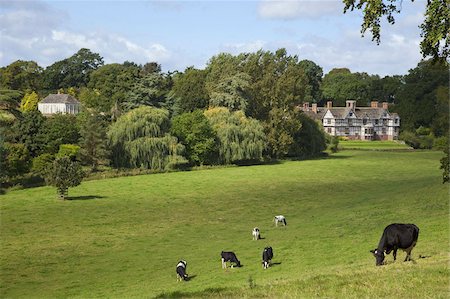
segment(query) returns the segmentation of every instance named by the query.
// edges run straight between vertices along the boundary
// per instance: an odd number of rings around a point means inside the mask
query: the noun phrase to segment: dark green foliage
[[[91,72],[103,65],[103,59],[98,53],[93,53],[88,49],[83,48],[70,57],[55,63],[47,67],[44,72],[44,84],[46,89],[53,90],[57,90],[61,88],[80,87],[87,86]]]
[[[57,154],[56,152],[56,158],[60,158],[66,156],[64,157],[69,157],[72,161],[76,161],[79,155],[80,150],[80,146],[71,144],[62,144],[59,146],[59,150]]]
[[[337,136],[333,136],[326,134],[325,133],[326,138],[327,146],[328,144],[328,149],[333,153],[334,153],[338,152],[339,148],[339,139]]]
[[[326,143],[325,134],[320,124],[308,117],[303,114],[299,114],[298,118],[300,119],[301,127],[294,136],[294,142],[290,148],[289,153],[290,156],[304,158],[316,156],[326,149]]]
[[[116,122],[109,127],[108,134],[109,145],[112,151],[112,164],[116,167],[138,167],[159,170],[163,170],[172,168],[187,162],[182,155],[184,151],[184,146],[179,143],[176,137],[171,136],[168,132],[170,128],[169,115],[168,110],[145,106],[134,109],[123,115]]]
[[[445,60],[449,57],[450,51],[450,7],[447,0],[428,0],[425,15],[425,19],[420,27],[422,31],[421,34],[422,40],[420,45],[423,57],[433,56],[435,60]],[[394,15],[402,10],[402,0],[342,0],[345,5],[344,13],[350,10],[358,9],[363,11],[363,20],[361,32],[363,36],[366,30],[372,31],[372,40],[375,40],[379,45],[381,35],[380,31],[381,27],[380,21],[384,15],[387,21],[391,24],[395,23]]]
[[[448,134],[448,119],[449,109],[448,92],[449,80],[448,63],[434,63],[430,60],[420,62],[417,67],[409,71],[409,74],[404,77],[404,83],[398,92],[395,96],[396,105],[392,108],[401,116],[401,128],[404,130],[412,131],[421,126],[431,128],[433,128],[433,133],[437,136],[442,136]]]
[[[31,169],[32,173],[41,177],[44,178],[49,169],[52,167],[52,164],[55,159],[54,155],[53,155],[46,153],[35,157],[32,161],[32,165]]]
[[[92,98],[86,97],[86,101],[90,103],[88,107],[93,108],[98,112],[111,113],[115,106],[120,107],[121,103],[127,99],[127,95],[139,77],[140,70],[138,66],[131,64],[126,64],[111,64],[105,65],[92,72],[90,76],[90,80],[88,86],[95,94],[90,97]],[[80,94],[81,100],[83,100]]]
[[[151,106],[159,108],[163,107],[167,108],[167,100],[168,94],[172,85],[172,81],[170,77],[159,73],[151,73],[140,79],[134,84],[127,96],[126,100],[122,104],[126,111],[136,108],[140,106]]]
[[[32,157],[36,157],[43,149],[42,139],[39,136],[42,129],[46,120],[42,115],[40,111],[36,110],[33,111],[25,112],[20,119],[16,121],[12,127],[14,142],[21,143],[25,145],[29,152]]]
[[[4,143],[2,151],[3,151],[3,155],[5,159],[2,164],[2,175],[10,178],[15,177],[21,175],[25,173],[30,169],[31,163],[29,152],[24,144],[16,143]]]
[[[224,164],[247,162],[257,162],[262,160],[263,151],[266,149],[266,137],[264,133],[263,127],[258,120],[246,117],[242,111],[230,112],[226,107],[217,107],[209,109],[204,112],[217,136],[219,143],[219,162]]]
[[[365,73],[351,73],[349,69],[344,68],[340,69],[333,69],[323,78],[322,89],[323,98],[327,100],[333,100],[333,105],[338,106],[345,106],[345,101],[351,99],[356,100],[358,105],[364,106],[367,104],[372,82],[374,78]]]
[[[186,69],[184,73],[175,75],[173,86],[171,91],[172,95],[175,99],[175,109],[178,114],[185,112],[191,112],[197,109],[205,109],[208,105],[208,99],[209,99],[207,91],[205,87],[206,74],[207,74],[205,70],[198,70],[191,67]]]
[[[41,87],[41,77],[43,70],[36,62],[32,61],[27,61],[17,60],[9,65],[0,69],[0,89],[7,89],[24,91],[29,90],[39,90]]]
[[[10,113],[17,118],[21,118],[21,114],[19,110],[20,103],[23,96],[23,92],[16,90],[3,89],[1,90],[0,91],[0,111],[6,111]]]
[[[305,95],[304,102],[318,102],[322,97],[320,88],[322,80],[323,74],[323,69],[312,61],[308,60],[303,60],[299,62],[299,66],[303,69],[308,79],[307,89]]]
[[[294,110],[282,109],[273,108],[269,114],[269,120],[265,124],[265,131],[267,138],[269,155],[274,158],[281,158],[287,155],[293,146],[295,147],[295,136],[301,128],[302,125],[297,116],[298,112]]]
[[[415,132],[408,131],[404,131],[400,134],[399,139],[404,140],[406,144],[414,148],[415,149],[431,149],[433,146],[435,138],[433,132],[432,134],[431,129],[420,126]]]
[[[57,187],[57,193],[60,199],[65,199],[68,194],[68,188],[78,186],[81,182],[84,176],[84,173],[79,163],[72,161],[68,156],[63,156],[54,160],[51,167],[47,173],[45,179],[47,184],[53,186]]]
[[[80,136],[77,121],[75,116],[66,114],[56,114],[50,118],[46,119],[41,129],[37,138],[42,144],[42,152],[50,153],[53,154],[57,153],[61,144],[77,144]]]
[[[179,139],[181,143],[185,145],[186,149],[186,156],[190,163],[197,165],[212,164],[215,162],[217,155],[217,149],[215,133],[213,131],[207,119],[201,110],[194,110],[196,111],[181,114],[173,119],[172,122],[171,133]]]
[[[80,153],[81,159],[86,165],[91,165],[92,171],[96,171],[98,165],[107,162],[107,157],[109,153],[106,144],[107,140],[106,131],[107,123],[101,115],[94,113],[87,112],[79,116],[80,124],[80,136],[81,134],[80,143],[81,149]]]
[[[239,72],[232,76],[225,77],[221,78],[219,82],[215,85],[213,90],[210,93],[209,107],[225,107],[233,111],[240,110],[245,111],[248,105],[249,95],[250,79],[251,79],[249,75],[245,73]]]

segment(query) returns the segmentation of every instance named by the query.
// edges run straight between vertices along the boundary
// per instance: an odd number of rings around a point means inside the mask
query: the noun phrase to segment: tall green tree
[[[371,86],[373,79],[372,77],[365,73],[352,73],[348,68],[335,68],[325,75],[322,84],[322,92],[324,99],[333,100],[333,105],[340,106],[345,106],[345,101],[351,99],[357,101],[357,105],[365,106],[367,103]]]
[[[197,109],[203,109],[207,108],[209,100],[209,96],[205,86],[205,84],[207,73],[205,70],[200,70],[189,67],[182,73],[175,75],[172,89],[171,90],[172,96],[175,100],[175,112],[179,114],[186,112],[191,112]]]
[[[246,117],[243,111],[236,111],[232,112],[224,107],[209,108],[204,112],[217,136],[219,143],[219,162],[224,164],[237,163],[245,163],[261,161],[263,158],[263,153],[266,148],[266,138],[263,127],[258,120]]]
[[[140,68],[133,64],[109,64],[101,67],[91,73],[88,87],[92,90],[91,94],[86,94],[86,100],[90,103],[90,107],[95,109],[96,111],[111,114],[114,109],[120,108],[121,104],[126,100],[135,83],[139,77]],[[80,96],[81,100],[85,98]]]
[[[190,163],[197,165],[212,164],[217,161],[217,147],[216,136],[209,123],[207,118],[206,118],[201,110],[194,110],[193,112],[189,112],[178,115],[172,120],[171,133],[179,139],[181,143],[185,145],[186,149],[186,156]]]
[[[169,108],[167,104],[168,95],[172,85],[172,81],[170,76],[159,73],[150,73],[144,77],[135,82],[135,83],[128,94],[126,99],[123,103],[123,105],[127,111],[136,108],[140,106],[151,106],[159,108]]]
[[[45,121],[39,131],[37,138],[41,144],[42,148],[41,153],[47,153],[54,154],[58,152],[60,144],[77,144],[80,137],[79,131],[79,127],[75,116],[67,114],[57,114],[49,118]]]
[[[68,156],[63,156],[55,159],[51,167],[48,171],[46,175],[45,179],[48,185],[55,186],[57,189],[57,194],[59,198],[65,200],[68,195],[68,191],[69,187],[79,186],[84,176],[84,173],[81,166],[78,162],[72,161]]]
[[[304,102],[319,102],[322,97],[320,88],[322,80],[323,74],[323,68],[318,65],[312,61],[308,60],[303,60],[299,62],[299,65],[303,70],[308,80],[308,82],[305,93]]]
[[[18,60],[5,67],[0,68],[0,89],[20,90],[24,92],[28,90],[40,90],[42,87],[42,78],[43,68],[39,66],[36,62],[32,61]]]
[[[109,145],[112,151],[112,156],[111,158],[113,166],[118,167],[145,168],[145,169],[164,170],[178,166],[176,165],[187,163],[187,160],[183,156],[184,150],[184,146],[178,142],[177,138],[169,134],[170,127],[169,114],[167,110],[147,106],[143,106],[138,108],[134,109],[123,115],[114,123],[109,127],[108,136]]]
[[[316,156],[326,149],[326,137],[321,125],[319,123],[307,116],[302,113],[298,113],[298,118],[301,124],[301,128],[294,134],[294,141],[291,147],[290,147],[288,155],[293,157],[306,158]]]
[[[449,78],[449,71],[448,73],[449,64],[445,62],[436,63],[431,60],[426,60],[419,63],[417,67],[410,70],[408,74],[404,78],[404,83],[395,96],[396,104],[393,108],[395,112],[398,112],[401,118],[402,126],[402,130],[414,131],[421,126],[429,128],[433,127],[434,135],[441,136],[448,132],[448,122],[445,121],[448,119],[448,96]]]
[[[0,111],[6,112],[12,115],[17,118],[21,118],[21,113],[19,109],[22,97],[23,97],[23,93],[21,91],[15,90],[11,90],[5,89],[7,90],[0,90]]]
[[[35,157],[42,152],[43,148],[42,140],[39,136],[46,120],[38,110],[35,110],[23,113],[21,118],[16,121],[12,127],[13,137],[14,142],[24,144],[31,156]]]
[[[97,113],[88,111],[79,117],[80,121],[80,143],[82,161],[88,165],[90,165],[92,171],[96,171],[99,164],[104,163],[107,159],[109,153],[107,149],[107,139],[106,132],[107,124],[103,117]]]
[[[446,60],[449,56],[450,52],[450,6],[447,0],[428,0],[425,13],[425,18],[420,27],[422,31],[421,34],[422,40],[420,44],[421,50],[423,57],[432,56],[436,59]],[[363,35],[368,30],[372,32],[372,40],[375,40],[379,45],[381,36],[381,20],[384,16],[390,24],[395,24],[395,14],[401,12],[403,0],[342,0],[345,5],[344,13],[350,10],[358,9],[363,11],[363,21],[361,31]]]
[[[209,107],[225,107],[233,111],[240,110],[245,111],[248,105],[249,96],[250,78],[248,74],[240,72],[232,76],[222,78],[212,89],[210,94]]]
[[[83,48],[70,57],[54,63],[46,68],[43,75],[44,83],[45,87],[50,90],[57,90],[61,88],[78,87],[88,86],[89,81],[89,77],[92,72],[100,67],[104,64],[103,59],[99,54],[91,52],[89,49]]]

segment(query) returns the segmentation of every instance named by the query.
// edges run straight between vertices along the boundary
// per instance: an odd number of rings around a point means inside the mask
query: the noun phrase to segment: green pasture
[[[369,150],[411,150],[412,148],[403,142],[397,141],[371,141],[351,140],[343,140],[339,142],[339,149],[348,149]]]
[[[439,163],[442,153],[423,151],[342,151],[326,159],[282,162],[278,164],[146,175],[84,182],[68,191],[72,200],[58,201],[54,188],[46,187],[12,191],[0,197],[1,219],[0,267],[0,298],[110,298],[197,297],[350,298],[449,298],[449,186],[442,184]],[[419,241],[412,253],[414,262],[402,262],[406,254],[399,252],[397,262],[393,263],[391,254],[387,257],[388,265],[377,268],[369,250],[375,248],[385,226],[393,222],[414,223],[420,227]],[[222,250],[233,250],[243,264],[243,268],[221,269],[220,254]],[[188,261],[188,272],[192,278],[189,282],[176,282],[175,266],[180,258]],[[274,248],[273,266],[266,270],[261,267],[261,253],[266,244]],[[272,221],[273,215],[284,214],[289,225],[276,228]],[[252,242],[251,231],[257,225],[264,239]]]

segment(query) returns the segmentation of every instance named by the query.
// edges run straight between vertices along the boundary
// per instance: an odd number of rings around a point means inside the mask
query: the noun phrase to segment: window
[[[394,122],[396,123],[394,124],[398,124],[398,119],[396,118]]]
[[[326,123],[329,124],[331,124],[331,119],[326,119]]]
[[[348,125],[351,126],[353,125],[353,123],[352,119],[348,119]]]
[[[383,127],[382,130],[382,134],[386,134],[386,128]]]
[[[331,134],[332,132],[332,128],[327,128],[327,132]]]
[[[379,121],[378,119],[375,119],[375,124],[378,125]]]
[[[367,123],[367,119],[365,117],[363,120],[363,125],[366,125]]]
[[[349,129],[347,126],[344,131],[346,133],[344,134],[349,134]]]

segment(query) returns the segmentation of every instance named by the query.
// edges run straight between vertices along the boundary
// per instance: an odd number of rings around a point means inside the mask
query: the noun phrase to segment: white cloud
[[[301,18],[314,18],[332,15],[342,14],[343,10],[343,3],[340,1],[334,0],[263,0],[258,7],[258,13],[260,17],[270,19],[281,19],[285,20]]]
[[[220,47],[222,52],[228,52],[234,54],[236,54],[246,52],[255,52],[263,48],[266,44],[266,42],[259,40],[257,40],[257,41],[245,43],[227,43]]]

